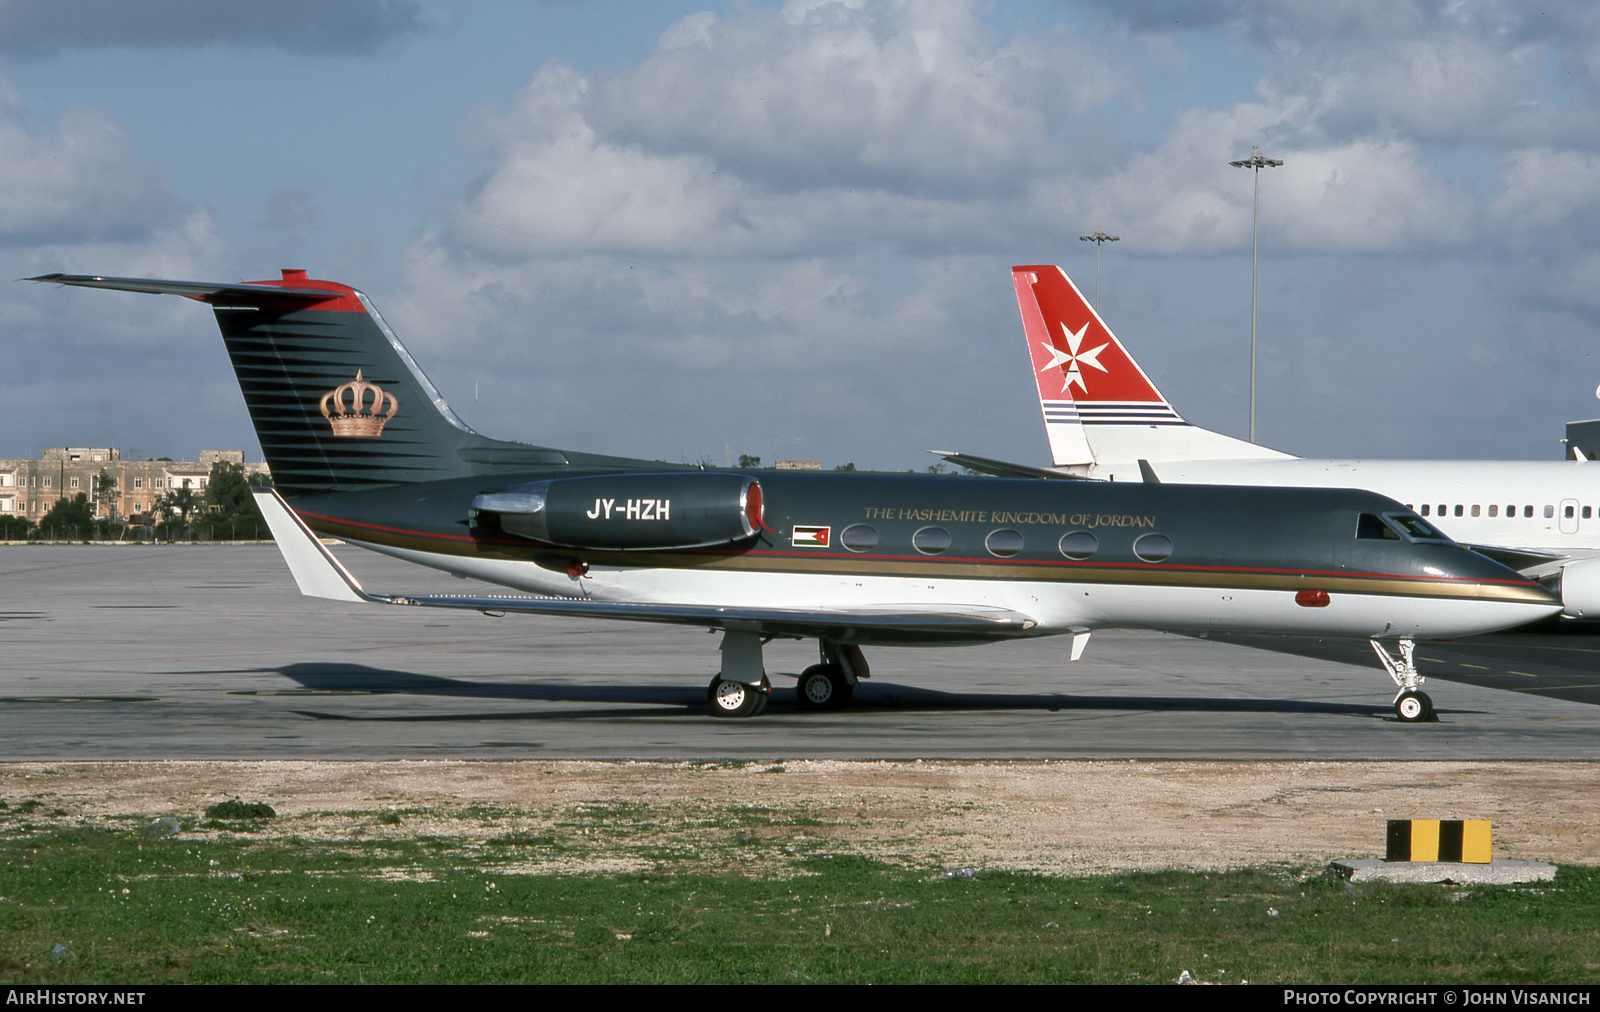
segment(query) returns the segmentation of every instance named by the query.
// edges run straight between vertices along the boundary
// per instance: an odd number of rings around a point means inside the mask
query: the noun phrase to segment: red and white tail
[[[1277,457],[1288,455],[1189,424],[1175,411],[1064,272],[1055,265],[1014,266],[1013,277],[1041,407],[1055,465],[1104,477],[1120,472],[1127,480],[1138,480],[1137,460],[1160,461]]]

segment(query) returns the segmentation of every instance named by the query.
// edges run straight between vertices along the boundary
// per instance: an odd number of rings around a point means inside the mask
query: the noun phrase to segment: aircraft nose
[[[1478,600],[1488,604],[1504,604],[1508,615],[1520,616],[1507,624],[1519,624],[1557,613],[1563,608],[1560,597],[1535,581],[1491,559],[1465,548],[1449,548],[1447,557],[1426,560],[1422,567],[1423,574],[1440,576],[1449,596]]]

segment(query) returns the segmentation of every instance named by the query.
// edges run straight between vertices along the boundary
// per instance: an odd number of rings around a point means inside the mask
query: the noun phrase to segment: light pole
[[[1079,237],[1081,241],[1087,241],[1096,243],[1096,269],[1095,310],[1098,316],[1098,292],[1100,277],[1100,254],[1102,243],[1119,241],[1121,237],[1107,234],[1098,225],[1093,234]]]
[[[1252,155],[1249,159],[1230,161],[1230,166],[1253,169],[1255,178],[1254,213],[1252,259],[1251,353],[1250,372],[1249,439],[1252,443],[1256,442],[1256,357],[1257,335],[1257,260],[1259,241],[1259,173],[1262,168],[1283,166],[1283,161],[1265,158],[1257,145],[1252,150]]]

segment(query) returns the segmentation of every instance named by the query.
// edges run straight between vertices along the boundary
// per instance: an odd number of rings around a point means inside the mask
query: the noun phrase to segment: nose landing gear
[[[1417,670],[1414,659],[1414,641],[1409,637],[1397,640],[1398,658],[1391,656],[1378,640],[1372,639],[1370,643],[1385,669],[1400,690],[1394,701],[1395,713],[1400,720],[1407,723],[1437,721],[1432,701],[1428,694],[1419,690],[1424,678]]]

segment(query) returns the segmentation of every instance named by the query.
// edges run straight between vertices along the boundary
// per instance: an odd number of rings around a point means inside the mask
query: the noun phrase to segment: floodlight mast
[[[1258,145],[1252,148],[1252,155],[1249,159],[1230,161],[1230,166],[1253,169],[1255,178],[1253,225],[1250,386],[1249,421],[1249,442],[1256,443],[1256,396],[1257,380],[1256,359],[1257,337],[1257,299],[1258,281],[1257,267],[1259,240],[1259,173],[1262,168],[1278,167],[1284,165],[1283,161],[1265,158]]]
[[[1105,233],[1101,227],[1097,226],[1095,231],[1090,235],[1079,236],[1080,240],[1096,243],[1096,275],[1095,298],[1095,312],[1099,313],[1098,294],[1100,279],[1100,254],[1102,243],[1119,241],[1121,237]]]

